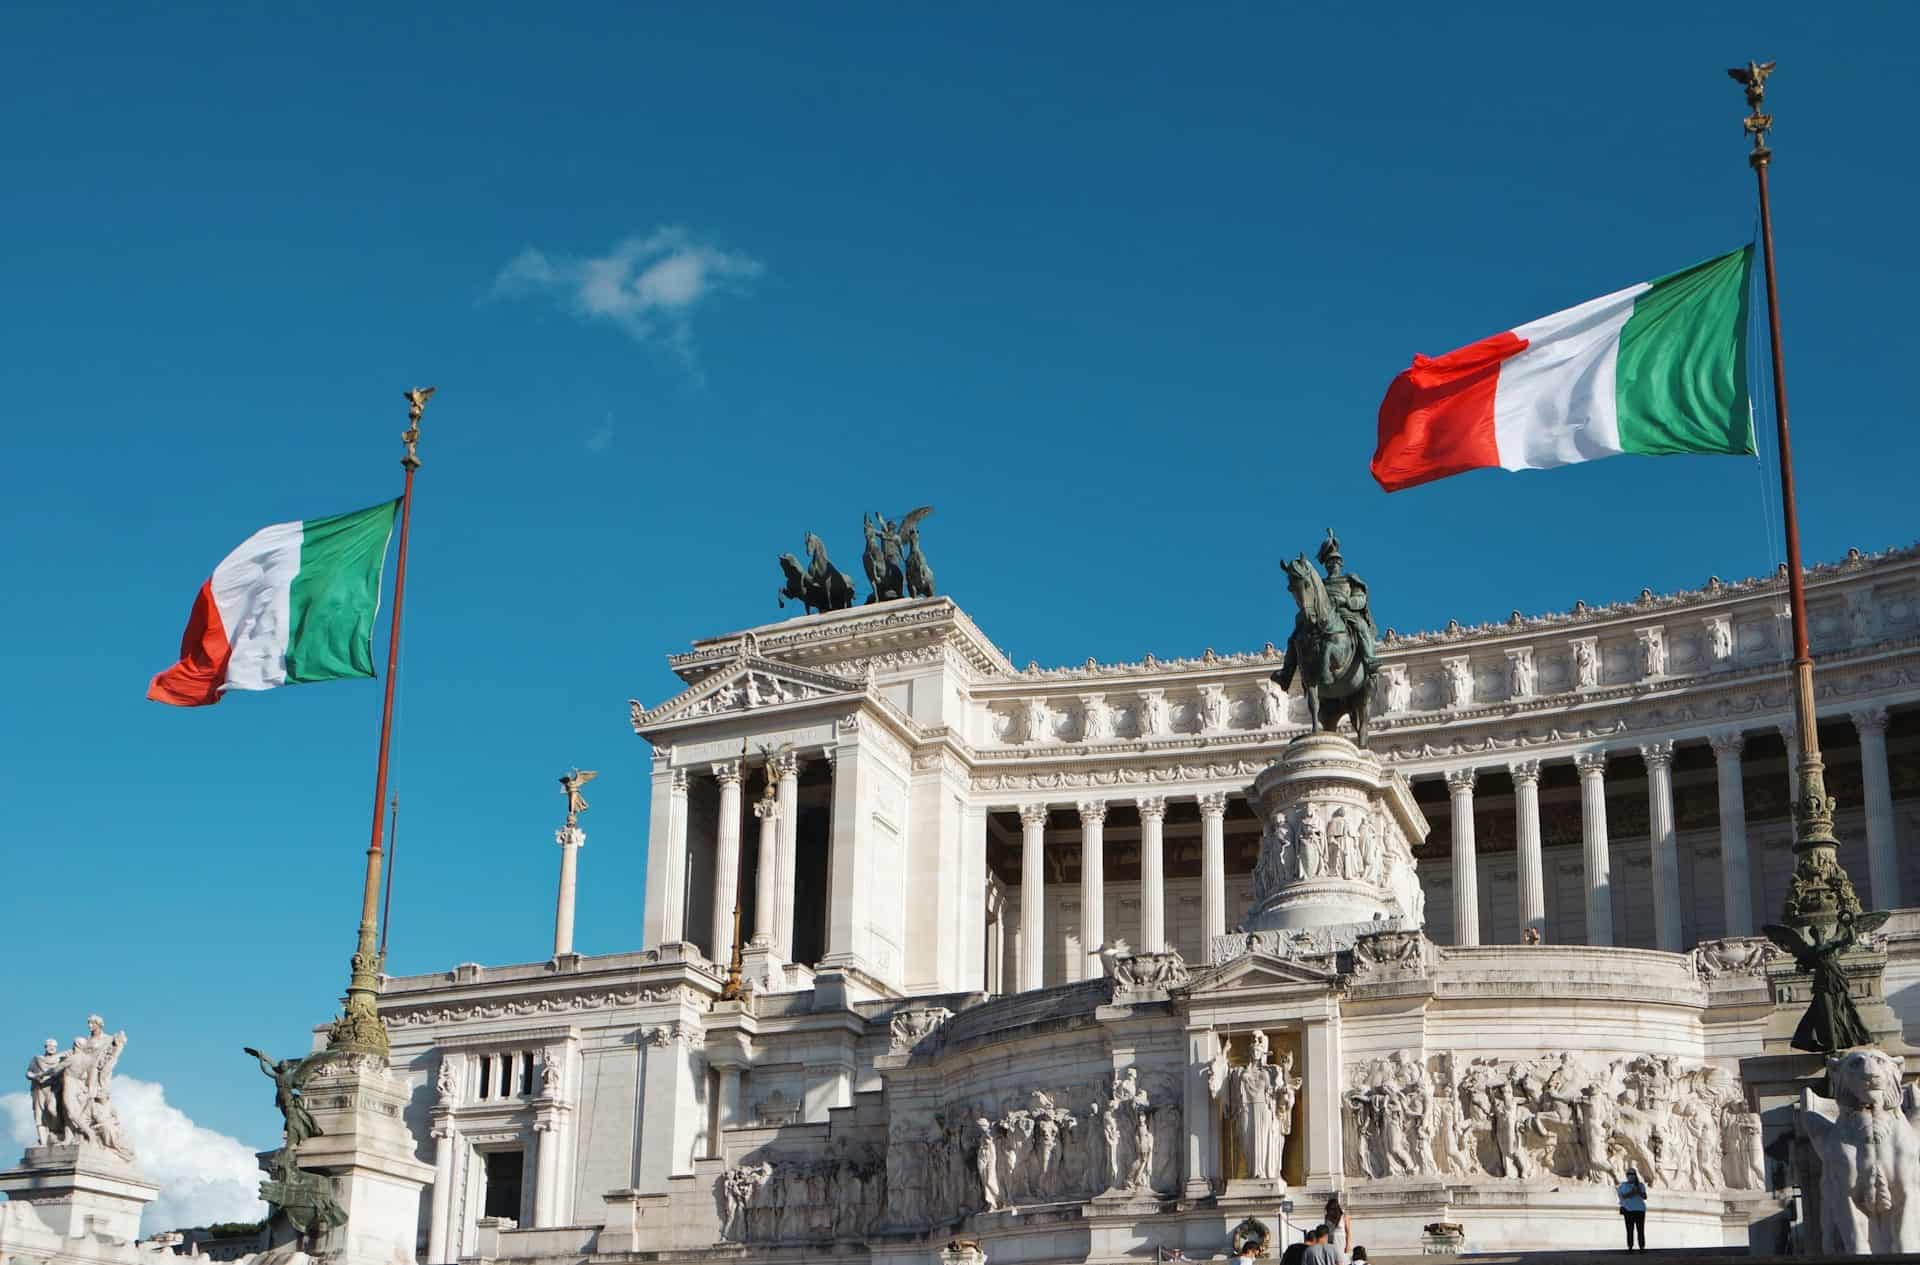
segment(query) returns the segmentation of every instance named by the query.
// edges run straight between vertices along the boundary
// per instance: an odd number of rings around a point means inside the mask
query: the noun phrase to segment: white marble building
[[[1779,1024],[1765,951],[1736,943],[1779,908],[1789,866],[1785,581],[1770,577],[1490,625],[1384,638],[1372,749],[1432,827],[1416,848],[1427,935],[1348,935],[1337,943],[1231,935],[1247,914],[1264,831],[1252,784],[1305,727],[1300,703],[1273,690],[1276,649],[1160,662],[1020,670],[946,597],[856,607],[702,640],[670,660],[687,689],[631,717],[653,755],[647,892],[635,951],[387,979],[381,1003],[413,1094],[405,1116],[436,1176],[420,1213],[421,1260],[581,1258],[641,1250],[697,1255],[740,1240],[811,1258],[926,1255],[957,1232],[981,1238],[994,1260],[1106,1260],[1163,1245],[1206,1256],[1244,1214],[1272,1209],[1206,1087],[1205,1066],[1244,1067],[1256,1031],[1302,1076],[1281,1167],[1302,1207],[1341,1187],[1379,1246],[1415,1247],[1422,1220],[1463,1219],[1477,1247],[1555,1245],[1614,1221],[1611,1200],[1580,1152],[1584,1116],[1545,1089],[1556,1053],[1621,1116],[1611,1152],[1633,1157],[1639,1112],[1696,1130],[1697,1159],[1669,1174],[1667,1243],[1743,1243],[1760,1192],[1731,1136],[1746,1125],[1735,1073]],[[1920,802],[1920,549],[1817,567],[1808,578],[1822,736],[1848,866],[1870,907],[1904,905]],[[1121,940],[1143,955],[1176,950],[1192,970],[1150,956],[1151,981],[1106,979],[1090,949]],[[1542,1144],[1523,1156],[1501,1143],[1503,1092],[1537,1099]],[[1888,1000],[1908,1011],[1920,941],[1889,935]],[[751,998],[719,1002],[738,898]],[[1396,1147],[1373,1121],[1411,1101],[1421,1123]]]

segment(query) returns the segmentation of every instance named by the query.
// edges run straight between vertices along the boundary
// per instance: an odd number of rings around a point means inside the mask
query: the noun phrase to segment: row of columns
[[[775,798],[754,804],[758,846],[755,921],[750,933],[754,943],[773,949],[783,961],[792,961],[797,833],[798,759],[790,752],[769,757],[767,775],[775,781]],[[724,962],[732,956],[734,903],[738,900],[744,811],[743,795],[748,766],[738,759],[710,764],[709,772],[719,788],[709,943],[702,947],[712,961]],[[674,769],[667,789],[671,798],[667,821],[667,890],[662,901],[661,943],[685,940],[684,914],[688,859],[687,835],[689,776],[687,769]]]
[[[1018,990],[1043,987],[1045,955],[1045,835],[1051,806],[1043,803],[1022,805],[1021,927]],[[1132,947],[1139,952],[1163,952],[1167,950],[1165,906],[1164,828],[1167,796],[1142,796],[1133,801],[1141,819],[1141,943]],[[1077,805],[1081,826],[1081,942],[1090,955],[1107,943],[1104,921],[1104,825],[1109,804],[1105,801],[1083,801]],[[1201,913],[1203,945],[1226,930],[1224,823],[1228,796],[1216,791],[1198,796],[1202,824]],[[1086,975],[1085,964],[1074,978]]]
[[[1671,771],[1675,743],[1668,739],[1638,746],[1647,774],[1655,947],[1677,953],[1683,946],[1678,856]],[[1716,759],[1725,924],[1728,936],[1753,935],[1751,870],[1745,817],[1742,755],[1746,739],[1738,730],[1707,735]],[[1850,715],[1860,737],[1872,903],[1887,908],[1899,903],[1899,869],[1885,737],[1887,710],[1876,706]],[[1614,943],[1605,780],[1608,752],[1590,751],[1572,756],[1580,784],[1586,944],[1604,946]],[[1520,929],[1545,933],[1545,896],[1538,792],[1540,760],[1518,760],[1506,765],[1515,789],[1518,910]],[[1452,826],[1451,868],[1455,945],[1481,943],[1473,809],[1477,770],[1466,768],[1446,771]],[[1793,733],[1783,726],[1789,752],[1794,749]]]

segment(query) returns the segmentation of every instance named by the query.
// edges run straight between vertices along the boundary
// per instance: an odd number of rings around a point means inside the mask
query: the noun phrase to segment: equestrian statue
[[[1305,696],[1311,732],[1335,731],[1343,714],[1352,720],[1357,745],[1365,748],[1370,699],[1379,668],[1375,653],[1375,626],[1364,581],[1345,571],[1339,543],[1330,528],[1316,555],[1326,574],[1324,579],[1303,554],[1283,562],[1288,588],[1298,607],[1294,628],[1287,642],[1282,667],[1271,676],[1284,692],[1290,689],[1297,673]]]
[[[801,601],[807,614],[845,609],[854,605],[855,590],[852,579],[830,563],[824,543],[815,533],[805,533],[803,544],[808,556],[808,563],[804,572],[793,553],[780,554],[779,563],[787,580],[778,595],[779,605],[783,607],[788,599]]]

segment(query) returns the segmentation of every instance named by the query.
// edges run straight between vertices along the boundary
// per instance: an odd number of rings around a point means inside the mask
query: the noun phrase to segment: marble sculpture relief
[[[30,1105],[37,1146],[92,1143],[130,1160],[134,1157],[121,1135],[120,1122],[110,1099],[111,1075],[126,1042],[125,1031],[108,1035],[100,1015],[88,1016],[88,1033],[75,1039],[70,1049],[61,1052],[56,1039],[47,1039],[42,1053],[30,1060],[26,1074],[31,1090]]]

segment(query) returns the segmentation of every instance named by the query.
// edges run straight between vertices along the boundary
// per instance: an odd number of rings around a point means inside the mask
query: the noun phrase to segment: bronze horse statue
[[[803,572],[796,556],[790,553],[781,554],[778,560],[787,580],[778,595],[779,605],[783,607],[788,599],[801,601],[807,614],[845,609],[853,605],[855,592],[852,580],[830,563],[822,540],[812,532],[804,536],[804,546],[808,555],[808,565]]]
[[[1298,672],[1306,701],[1311,732],[1334,731],[1343,715],[1353,720],[1357,746],[1366,747],[1369,694],[1367,674],[1352,631],[1330,602],[1320,575],[1304,554],[1282,564],[1288,576],[1288,589],[1299,609],[1280,669],[1271,676],[1285,692]]]

